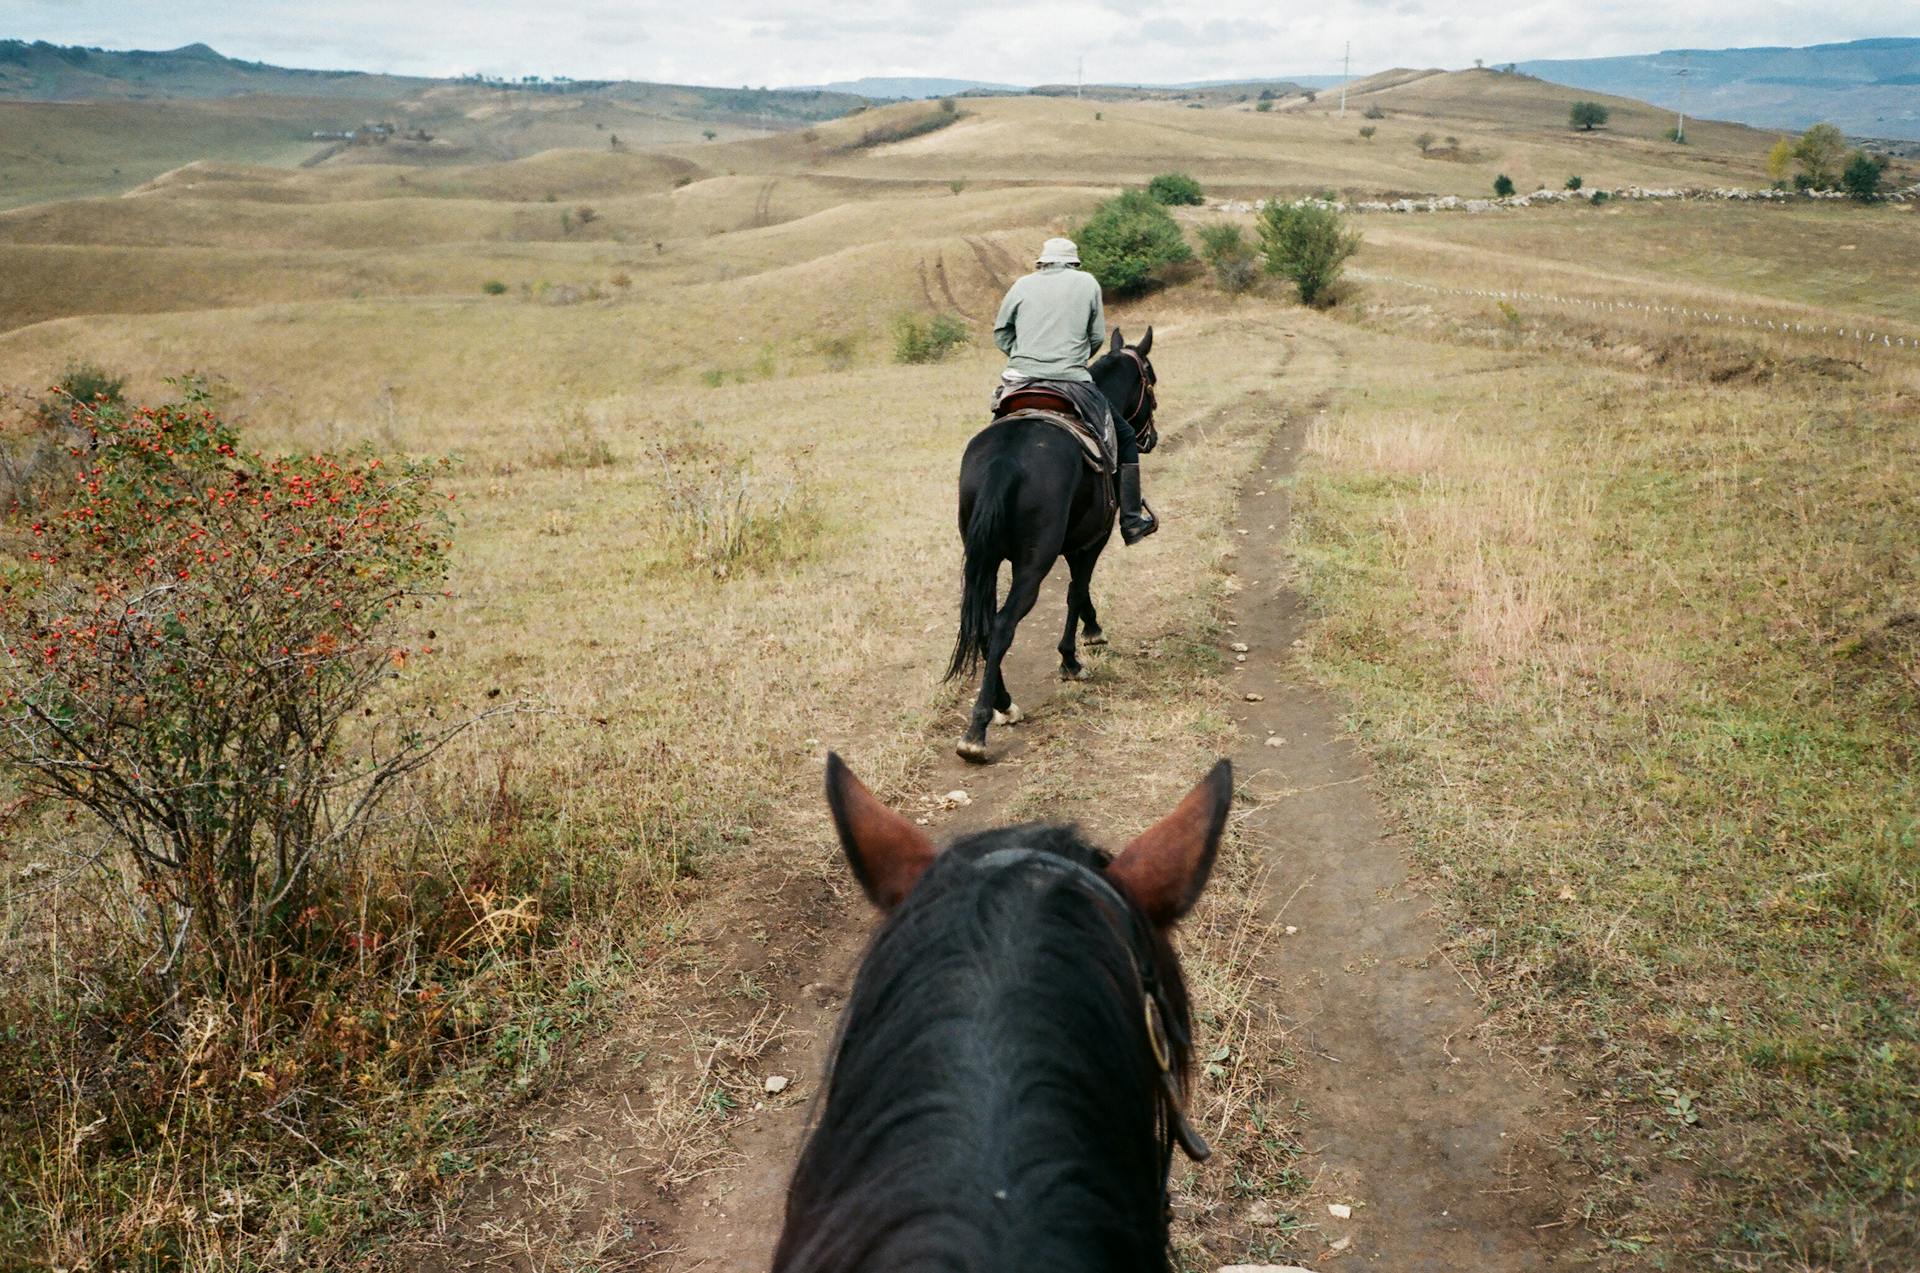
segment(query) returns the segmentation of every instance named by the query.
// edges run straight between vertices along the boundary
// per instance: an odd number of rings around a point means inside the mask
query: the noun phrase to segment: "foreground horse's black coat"
[[[1028,825],[970,835],[940,854],[919,829],[874,798],[836,757],[828,757],[828,793],[841,843],[867,896],[888,915],[863,962],[843,1018],[828,1085],[789,1189],[786,1219],[772,1267],[778,1273],[1163,1273],[1169,1268],[1166,1181],[1175,1136],[1202,1158],[1206,1151],[1178,1112],[1191,1054],[1188,996],[1165,933],[1196,902],[1209,874],[1232,800],[1231,767],[1222,761],[1176,808],[1111,859],[1069,827]],[[1164,1072],[1147,1022],[1150,1003],[1168,1045]]]
[[[987,726],[1021,719],[1002,676],[1002,661],[1053,563],[1064,554],[1070,570],[1065,629],[1059,644],[1062,674],[1075,679],[1085,674],[1076,649],[1082,628],[1089,645],[1105,642],[1090,595],[1090,576],[1113,530],[1115,509],[1109,479],[1088,467],[1077,444],[1058,427],[1039,420],[1016,417],[994,422],[970,441],[964,454],[960,478],[959,523],[965,550],[964,580],[959,629],[946,677],[952,680],[983,660],[985,671],[967,732],[956,750],[969,761],[985,761]],[[1119,416],[1133,407],[1136,430],[1151,424],[1152,400],[1140,378],[1153,375],[1147,357],[1152,345],[1151,327],[1134,351],[1140,360],[1121,355],[1121,335],[1116,331],[1112,350],[1089,367],[1095,382]],[[1011,581],[1006,600],[996,607],[999,566],[1011,563]]]

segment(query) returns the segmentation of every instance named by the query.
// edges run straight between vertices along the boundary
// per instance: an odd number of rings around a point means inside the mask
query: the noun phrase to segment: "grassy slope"
[[[1789,374],[1712,384],[1718,362],[1682,332],[1667,332],[1677,357],[1654,374],[1554,352],[1584,337],[1529,314],[1518,328],[1464,302],[1417,337],[1394,310],[1361,347],[1363,372],[1319,434],[1302,497],[1302,565],[1323,620],[1312,650],[1319,672],[1346,695],[1424,863],[1441,878],[1462,949],[1486,972],[1491,1001],[1525,1038],[1572,1065],[1596,1122],[1573,1149],[1612,1182],[1590,1199],[1612,1248],[1631,1262],[1873,1268],[1912,1256],[1920,1153],[1911,1118],[1920,1094],[1920,917],[1913,888],[1920,834],[1913,817],[1920,710],[1920,649],[1911,632],[1920,581],[1905,524],[1919,495],[1912,369],[1840,382]]]

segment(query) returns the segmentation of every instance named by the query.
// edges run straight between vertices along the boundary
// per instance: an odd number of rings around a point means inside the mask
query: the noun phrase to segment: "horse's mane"
[[[977,859],[1002,848],[1037,849],[1101,870],[1108,859],[1070,828],[1034,824],[971,835],[942,854],[872,942],[844,1016],[826,1095],[790,1185],[786,1226],[773,1266],[779,1272],[938,1269],[982,1273],[1166,1270],[1167,1222],[1162,1188],[1170,1143],[1126,923],[1146,934],[1175,1035],[1184,1040],[1188,1008],[1176,961],[1162,939],[1136,915],[1125,918],[1072,875],[1031,861],[980,868]],[[1182,1048],[1174,1063],[1183,1078],[1188,1059]]]

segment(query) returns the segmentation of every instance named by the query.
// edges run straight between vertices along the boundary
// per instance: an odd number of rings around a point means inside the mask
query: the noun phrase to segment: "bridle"
[[[1132,347],[1123,346],[1116,354],[1129,358],[1135,365],[1138,373],[1138,385],[1132,403],[1123,413],[1127,423],[1135,429],[1138,449],[1143,453],[1150,452],[1157,444],[1157,430],[1152,422],[1157,405],[1157,398],[1154,389],[1156,378],[1148,361]],[[1135,421],[1143,418],[1146,423],[1140,424]]]
[[[972,864],[975,869],[1002,869],[1016,864],[1033,866],[1082,886],[1111,908],[1124,922],[1131,966],[1142,1002],[1147,1036],[1158,1069],[1160,1097],[1171,1139],[1162,1152],[1163,1195],[1173,1142],[1195,1163],[1203,1163],[1213,1154],[1210,1145],[1184,1114],[1179,1078],[1175,1071],[1176,1045],[1190,1053],[1192,1044],[1185,1024],[1169,1004],[1158,974],[1155,950],[1138,910],[1103,873],[1063,856],[1037,849],[1009,848],[986,853]]]

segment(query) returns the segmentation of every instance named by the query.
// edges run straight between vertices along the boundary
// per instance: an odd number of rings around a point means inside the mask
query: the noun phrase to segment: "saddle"
[[[1081,417],[1068,396],[1054,389],[1035,385],[1010,389],[1000,397],[993,410],[993,419],[1026,418],[1044,421],[1070,434],[1081,447],[1083,458],[1089,467],[1108,477],[1117,472],[1117,459],[1097,430]]]

